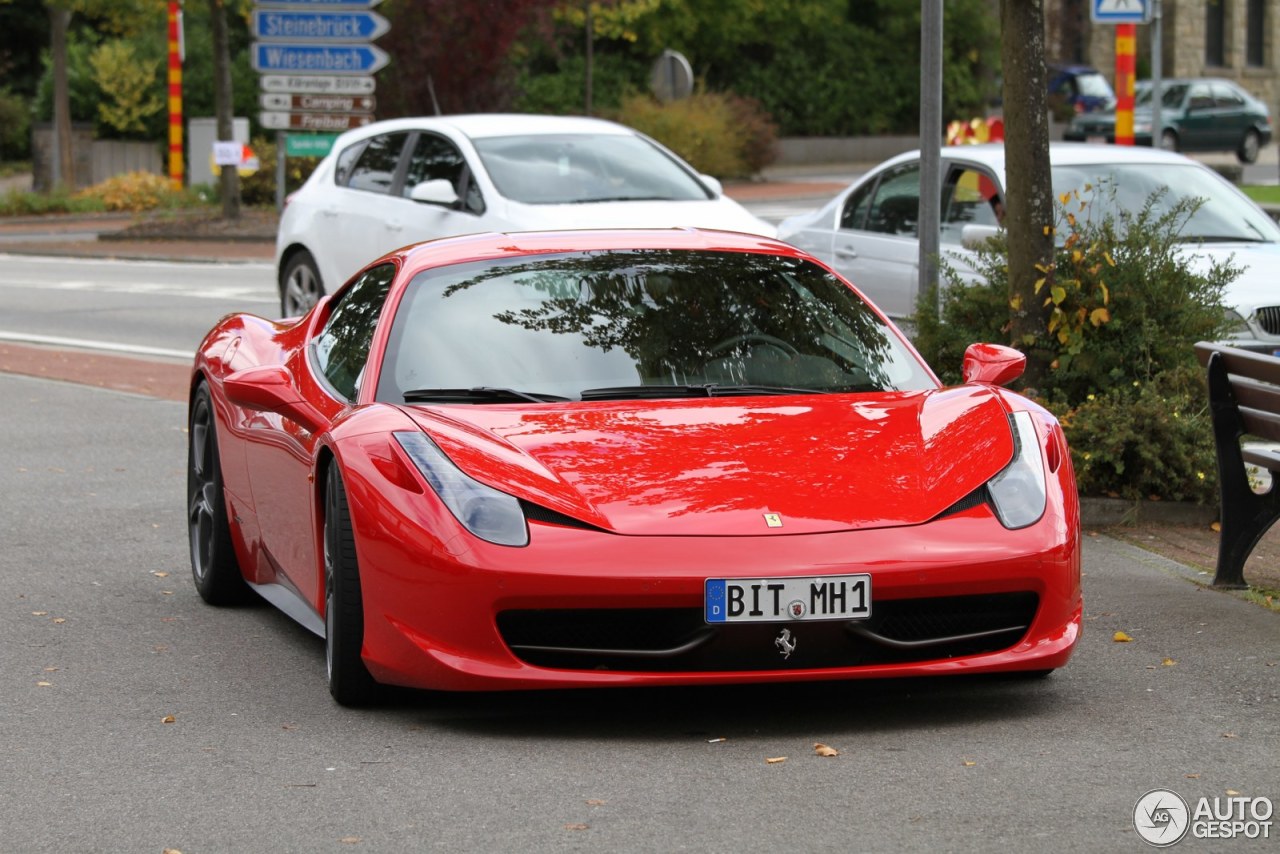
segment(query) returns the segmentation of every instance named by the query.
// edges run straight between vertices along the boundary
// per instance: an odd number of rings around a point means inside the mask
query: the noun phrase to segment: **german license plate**
[[[864,619],[871,615],[871,577],[867,574],[856,575],[750,579],[706,579],[704,587],[705,621],[711,623],[775,622]]]
[[[1100,135],[1087,135],[1086,142],[1090,144],[1107,144],[1107,137]]]

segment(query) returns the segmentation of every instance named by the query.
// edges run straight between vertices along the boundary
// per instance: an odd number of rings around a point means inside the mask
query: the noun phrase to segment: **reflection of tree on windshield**
[[[529,330],[580,337],[584,345],[605,353],[618,348],[634,359],[646,383],[747,382],[822,388],[893,388],[884,365],[892,350],[888,330],[847,287],[820,269],[802,261],[755,254],[650,250],[633,252],[584,253],[491,267],[444,290],[445,297],[498,277],[543,295],[540,302],[495,311],[497,321]]]

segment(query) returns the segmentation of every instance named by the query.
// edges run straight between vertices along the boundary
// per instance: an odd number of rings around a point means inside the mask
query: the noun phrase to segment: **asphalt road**
[[[356,712],[333,705],[324,687],[322,643],[267,606],[219,610],[202,605],[189,582],[184,513],[184,405],[49,381],[0,375],[0,542],[0,685],[1,851],[211,852],[570,851],[1142,851],[1130,817],[1138,797],[1152,788],[1169,787],[1189,799],[1231,792],[1280,800],[1280,624],[1272,612],[1189,582],[1180,566],[1104,537],[1085,542],[1086,631],[1074,661],[1046,680],[942,679],[738,688],[460,695],[405,694],[384,709]],[[1272,841],[1182,842],[1187,850],[1274,851]],[[840,750],[834,759],[814,755],[816,741]]]

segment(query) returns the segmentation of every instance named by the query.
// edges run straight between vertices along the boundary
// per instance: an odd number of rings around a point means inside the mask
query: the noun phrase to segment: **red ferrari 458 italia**
[[[302,317],[277,322],[242,313],[224,318],[200,344],[190,396],[189,529],[194,585],[210,604],[237,603],[254,590],[325,640],[329,689],[340,704],[366,704],[383,684],[445,690],[699,684],[995,672],[1046,673],[1067,663],[1081,627],[1079,508],[1070,456],[1060,427],[1048,411],[1000,386],[1020,375],[1022,354],[998,345],[972,345],[965,356],[964,385],[944,388],[899,331],[849,284],[807,254],[777,241],[737,234],[675,229],[477,235],[418,244],[377,260]]]

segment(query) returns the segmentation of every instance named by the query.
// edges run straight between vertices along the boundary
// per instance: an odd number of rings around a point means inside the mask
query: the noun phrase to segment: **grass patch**
[[[1273,204],[1280,205],[1280,185],[1244,185],[1239,188],[1253,200],[1260,204]]]

